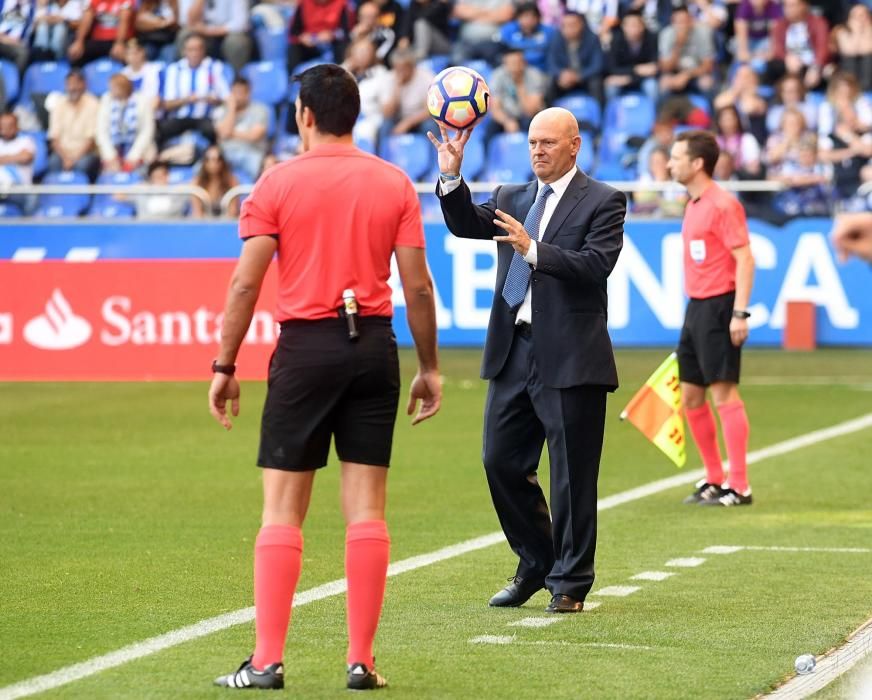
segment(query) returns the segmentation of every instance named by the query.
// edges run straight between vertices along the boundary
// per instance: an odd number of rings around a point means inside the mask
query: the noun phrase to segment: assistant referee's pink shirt
[[[344,290],[351,287],[355,291],[361,315],[392,316],[391,289],[388,284],[392,251],[398,246],[424,248],[425,241],[419,200],[413,184],[402,170],[351,145],[330,144],[322,145],[266,171],[242,206],[238,232],[242,239],[260,235],[278,235],[278,265],[279,285],[276,320],[336,318]]]
[[[684,255],[685,291],[690,298],[703,299],[735,291],[736,263],[731,250],[749,244],[749,234],[744,208],[736,198],[713,181],[697,199],[690,200],[686,206],[682,229]]]

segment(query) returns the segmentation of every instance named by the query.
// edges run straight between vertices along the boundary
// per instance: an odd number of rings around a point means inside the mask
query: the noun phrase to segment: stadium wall
[[[129,379],[196,379],[204,376],[215,351],[226,288],[240,246],[233,223],[25,223],[6,226],[0,233],[0,380]],[[812,301],[817,307],[817,336],[819,345],[872,346],[872,271],[859,261],[840,266],[827,238],[832,222],[827,219],[805,219],[778,228],[753,219],[750,224],[757,269],[751,309],[751,346],[780,346],[788,300]],[[617,346],[667,346],[676,344],[684,308],[680,222],[631,220],[627,222],[624,252],[610,280],[609,328]],[[492,242],[454,239],[441,224],[427,224],[428,256],[437,288],[440,341],[443,346],[473,346],[483,344],[495,276],[495,248]],[[243,378],[263,378],[276,335],[271,310],[275,280],[271,273],[239,361]],[[393,276],[397,340],[410,345],[402,294]]]

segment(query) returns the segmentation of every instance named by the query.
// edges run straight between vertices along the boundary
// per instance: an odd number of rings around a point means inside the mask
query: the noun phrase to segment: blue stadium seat
[[[123,69],[124,65],[110,58],[101,58],[90,62],[84,66],[83,70],[86,80],[87,90],[98,97],[104,94],[108,89],[109,78]]]
[[[470,182],[477,180],[485,164],[485,145],[483,139],[471,137],[464,149],[464,156],[462,169],[464,179]],[[434,164],[434,168],[427,179],[435,182],[439,175],[438,164]],[[473,134],[478,133],[473,130]]]
[[[593,97],[582,92],[568,94],[556,100],[553,106],[565,108],[573,114],[581,125],[587,129],[598,130],[602,122],[602,117],[599,102]]]
[[[92,216],[107,218],[135,218],[135,205],[129,201],[118,201],[110,194],[99,194],[95,195],[88,213]],[[118,172],[101,174],[97,180],[97,184],[129,185],[141,183],[142,179],[139,174],[133,173]]]
[[[362,150],[368,153],[372,154],[376,154],[377,149],[375,143],[368,139],[363,137],[358,137],[355,141],[355,145]]]
[[[594,164],[595,156],[594,140],[595,136],[593,132],[585,131],[580,132],[581,140],[581,146],[576,159],[577,166],[587,173],[591,172]]]
[[[283,66],[287,57],[288,35],[287,28],[275,29],[270,29],[262,26],[255,29],[255,37],[258,47],[260,58],[266,61],[276,61],[281,62]]]
[[[33,174],[35,178],[41,177],[46,171],[48,164],[48,148],[46,132],[42,131],[21,131],[20,134],[29,136],[34,142],[36,146],[36,150],[34,160],[32,164],[33,170]]]
[[[422,212],[422,217],[425,222],[444,222],[444,218],[438,196],[434,193],[419,193]]]
[[[18,97],[20,85],[18,69],[14,63],[5,59],[0,59],[0,73],[4,86],[7,106],[13,105]]]
[[[465,65],[479,73],[484,78],[485,82],[489,82],[494,68],[486,61],[482,59],[476,59],[467,62]]]
[[[265,60],[251,63],[244,66],[241,73],[251,83],[252,100],[273,106],[284,101],[288,91],[288,79],[286,67],[284,61]]]
[[[708,99],[703,95],[695,93],[688,93],[687,96],[693,106],[703,110],[707,115],[711,116],[712,112],[712,106]]]
[[[233,174],[236,178],[239,185],[250,185],[255,183],[255,179],[253,178],[244,171],[237,169],[233,170]]]
[[[196,172],[195,166],[171,166],[169,169],[168,180],[168,184],[174,185],[190,183],[193,179]]]
[[[422,179],[430,172],[434,151],[433,146],[423,134],[414,133],[391,135],[386,138],[381,146],[381,157],[401,167],[414,182]]]
[[[516,183],[525,182],[532,177],[527,136],[523,131],[516,133],[500,133],[493,136],[488,144],[486,169],[481,179],[492,182],[507,182]]]
[[[611,129],[617,132],[622,132],[630,136],[647,136],[651,133],[655,119],[655,105],[647,96],[641,93],[628,93],[615,97],[607,103],[604,118],[605,129]]]
[[[226,81],[229,88],[232,83],[235,77],[235,73],[233,67],[229,64],[225,62],[222,62],[222,70]]]
[[[17,204],[0,201],[0,218],[13,218],[20,217],[24,214],[21,209]]]
[[[78,217],[87,210],[92,196],[85,194],[41,194],[39,198],[36,213],[36,217]],[[74,185],[85,185],[89,184],[87,176],[81,172],[72,171],[68,172],[56,172],[47,174],[43,180],[43,184]]]
[[[600,158],[597,163],[594,175],[597,179],[611,181],[625,181],[638,179],[636,172],[623,166],[620,160],[604,160]]]
[[[273,153],[284,160],[296,154],[300,143],[300,137],[295,134],[289,134],[282,132],[276,137],[273,148]]]
[[[450,56],[446,55],[435,55],[423,59],[418,62],[418,66],[430,70],[435,75],[443,70],[450,65]]]
[[[65,79],[71,67],[65,62],[37,62],[30,65],[25,72],[18,102],[29,103],[33,93],[44,94],[54,91],[63,92]]]

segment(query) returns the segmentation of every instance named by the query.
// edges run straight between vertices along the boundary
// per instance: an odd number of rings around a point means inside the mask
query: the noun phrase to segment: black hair
[[[322,64],[310,68],[292,79],[300,83],[299,97],[301,108],[308,108],[313,112],[316,128],[320,133],[338,136],[343,136],[351,133],[360,111],[360,98],[357,83],[352,75],[347,70],[335,64]]]

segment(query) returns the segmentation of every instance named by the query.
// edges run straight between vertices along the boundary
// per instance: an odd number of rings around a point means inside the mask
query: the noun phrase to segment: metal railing
[[[176,195],[193,196],[199,199],[207,210],[211,205],[211,198],[206,190],[196,185],[190,184],[164,185],[138,184],[131,185],[101,184],[94,185],[78,184],[65,185],[61,184],[36,184],[32,185],[14,185],[0,186],[0,196],[13,195],[38,195],[47,194],[70,195],[96,195],[100,194],[132,196],[137,195],[155,196]]]

